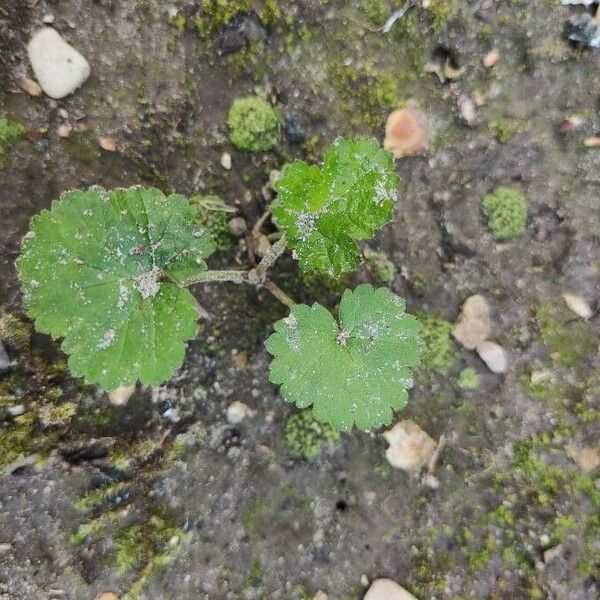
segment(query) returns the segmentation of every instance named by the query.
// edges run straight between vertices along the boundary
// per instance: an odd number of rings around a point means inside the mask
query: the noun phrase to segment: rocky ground
[[[459,598],[590,600],[600,597],[600,313],[599,112],[600,55],[593,49],[596,6],[563,6],[555,0],[418,0],[384,33],[385,21],[403,4],[387,0],[210,0],[162,2],[158,0],[5,0],[0,7],[0,336],[5,354],[0,354],[0,596],[1,600],[91,599],[106,591],[126,599],[313,598],[320,590],[332,599],[362,598],[372,579],[390,577],[419,599]],[[264,290],[227,284],[198,285],[193,291],[205,311],[201,335],[189,346],[184,367],[163,387],[138,390],[125,406],[112,406],[103,392],[70,377],[58,345],[33,330],[22,309],[14,263],[31,217],[67,189],[98,184],[107,188],[140,183],[192,195],[217,194],[251,225],[266,209],[270,173],[295,157],[315,162],[335,136],[373,136],[382,141],[387,114],[408,102],[420,106],[432,127],[433,139],[426,153],[397,160],[401,182],[395,220],[368,246],[377,253],[344,282],[300,275],[292,257],[284,257],[272,276],[295,300],[335,306],[343,289],[365,281],[391,286],[426,325],[426,351],[409,404],[396,421],[411,419],[431,437],[429,451],[444,439],[436,464],[415,473],[398,468],[383,434],[308,432],[268,380],[268,356],[262,344],[285,309]],[[54,28],[86,58],[92,70],[87,81],[64,99],[52,99],[38,88],[25,48],[34,32],[44,25]],[[239,152],[230,142],[226,119],[233,99],[255,93],[267,98],[285,117],[275,150],[258,153]],[[481,200],[499,185],[519,191],[527,200],[526,231],[512,240],[496,240],[486,222]],[[508,364],[486,361],[451,336],[466,299],[477,294],[485,308],[469,327],[489,327],[485,337],[501,347]],[[223,249],[210,262],[215,269],[238,264],[245,254],[223,217],[211,223]]]

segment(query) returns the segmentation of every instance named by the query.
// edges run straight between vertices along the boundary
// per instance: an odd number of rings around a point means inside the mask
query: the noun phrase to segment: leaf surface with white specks
[[[312,405],[314,414],[318,420],[329,423],[338,430],[346,430],[355,425],[360,429],[368,430],[391,422],[393,411],[403,407],[407,400],[407,389],[412,386],[411,368],[418,362],[421,344],[419,334],[421,326],[414,317],[406,313],[404,300],[385,288],[376,289],[365,283],[352,291],[346,290],[340,303],[338,324],[330,312],[318,303],[311,305],[292,305],[289,316],[275,323],[275,332],[267,339],[266,346],[273,358],[270,368],[270,380],[281,387],[282,398],[302,408]]]
[[[36,322],[37,330],[62,339],[62,348],[69,355],[69,365],[73,374],[109,390],[139,381],[153,386],[166,380],[183,361],[186,341],[197,334],[197,313],[193,295],[179,284],[187,278],[206,269],[205,259],[214,249],[209,233],[198,223],[196,211],[182,195],[166,196],[157,189],[137,187],[107,191],[97,187],[68,192],[31,220],[31,232],[25,236],[17,266],[27,312]]]

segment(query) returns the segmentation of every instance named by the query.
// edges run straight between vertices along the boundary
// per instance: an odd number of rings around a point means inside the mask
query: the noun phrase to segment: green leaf
[[[407,402],[407,389],[412,386],[411,368],[418,362],[421,344],[419,334],[421,326],[414,317],[405,313],[405,301],[385,288],[376,288],[364,283],[352,291],[346,290],[340,303],[338,324],[329,311],[319,304],[292,306],[288,317],[275,323],[275,331],[267,340],[266,347],[274,357],[270,367],[270,381],[280,385],[283,398],[301,408],[312,405],[315,417],[339,430],[349,429],[355,424],[359,429],[368,430],[391,422],[393,411],[402,408]]]
[[[286,231],[288,244],[298,259],[304,272],[316,270],[337,278],[341,273],[354,270],[361,263],[357,241],[372,238],[376,231],[392,219],[396,189],[399,179],[394,170],[393,157],[388,151],[381,149],[375,139],[368,139],[355,142],[340,138],[334,142],[325,155],[322,168],[296,160],[285,168],[281,178],[273,184],[278,196],[272,207],[272,212],[277,225]]]
[[[22,285],[24,303],[38,330],[63,339],[62,348],[69,356],[69,365],[72,373],[109,390],[141,380],[144,384],[155,385],[167,380],[183,361],[186,341],[197,334],[197,314],[194,298],[188,290],[179,286],[180,282],[206,269],[205,259],[213,250],[210,236],[196,220],[197,212],[182,195],[165,196],[158,189],[137,187],[107,191],[95,186],[86,191],[76,190],[68,192],[31,220],[31,232],[25,236],[17,266]]]

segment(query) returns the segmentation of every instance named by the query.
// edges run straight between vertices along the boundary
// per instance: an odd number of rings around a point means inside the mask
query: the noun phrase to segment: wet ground
[[[162,3],[156,0],[5,0],[0,7],[0,115],[24,124],[26,135],[3,153],[0,168],[0,289],[4,342],[15,365],[0,375],[0,407],[23,405],[20,418],[1,410],[0,547],[0,599],[91,599],[106,589],[132,599],[311,598],[320,588],[332,599],[363,598],[362,577],[390,576],[421,599],[460,598],[589,600],[600,597],[600,471],[583,468],[572,447],[598,449],[600,408],[600,221],[598,151],[583,142],[599,133],[600,54],[568,44],[563,37],[564,20],[581,9],[552,1],[432,0],[430,7],[414,6],[385,35],[380,29],[398,5],[387,0]],[[477,356],[446,339],[448,359],[438,373],[423,366],[408,406],[397,418],[412,418],[436,439],[444,433],[448,441],[436,469],[437,489],[390,467],[384,456],[386,444],[380,434],[347,433],[311,461],[294,454],[285,441],[286,420],[294,411],[268,382],[268,357],[262,343],[285,310],[263,290],[226,284],[199,286],[193,291],[208,314],[177,376],[157,390],[139,389],[126,407],[112,408],[104,394],[69,377],[57,344],[34,334],[22,311],[14,265],[30,217],[67,189],[98,184],[108,187],[141,183],[190,195],[217,193],[251,223],[266,209],[262,190],[271,171],[296,156],[313,162],[336,136],[372,135],[381,140],[387,113],[411,99],[428,112],[436,137],[429,154],[397,161],[402,180],[395,220],[369,245],[388,256],[397,269],[389,287],[406,298],[410,311],[434,314],[454,323],[465,297],[481,292],[493,307],[493,336],[510,354],[507,374],[494,376]],[[64,100],[28,96],[18,85],[30,73],[24,45],[46,15],[55,15],[53,26],[90,60],[93,75],[81,89]],[[288,127],[275,151],[253,155],[236,151],[229,142],[225,116],[234,98],[255,92],[265,95],[301,129],[301,139]],[[529,198],[527,233],[511,242],[499,243],[487,230],[480,206],[482,198],[498,184],[517,188]],[[300,276],[292,259],[285,257],[273,277],[295,300],[336,305],[339,284]],[[596,313],[585,323],[566,307],[563,292],[584,296]],[[236,399],[255,411],[238,425],[227,424],[225,410]],[[231,247],[210,260],[216,269],[235,264],[241,254],[232,239]],[[481,375],[477,389],[461,390],[457,377],[469,365]],[[459,107],[461,96],[475,100],[475,119],[468,125]],[[445,82],[429,70],[430,63],[453,66]],[[363,266],[347,283],[377,282]],[[501,57],[495,68],[483,67],[483,57],[494,48]],[[238,38],[242,20],[252,21],[253,39]],[[223,151],[231,152],[234,167],[228,172],[219,165]],[[116,152],[102,150],[99,138],[114,138]],[[70,137],[60,138],[58,128],[71,125]]]

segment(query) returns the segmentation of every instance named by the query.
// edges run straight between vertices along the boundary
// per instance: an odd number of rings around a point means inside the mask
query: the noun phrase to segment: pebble
[[[53,14],[49,13],[45,15],[44,15],[42,19],[43,23],[49,25],[55,22],[55,17]]]
[[[14,417],[18,417],[24,414],[26,410],[24,405],[23,404],[19,404],[17,405],[12,405],[7,408],[7,410],[10,416]]]
[[[598,449],[590,446],[582,446],[572,443],[570,443],[565,446],[566,453],[584,472],[589,473],[593,471],[600,466],[600,454]]]
[[[592,317],[594,313],[586,299],[581,296],[567,292],[564,292],[562,296],[569,309],[578,316],[586,320]]]
[[[418,599],[391,579],[383,578],[374,581],[369,588],[364,597],[364,600],[416,600]]]
[[[226,419],[228,423],[233,424],[237,424],[244,420],[248,416],[252,415],[252,410],[245,404],[239,401],[235,401],[228,406],[226,413]]]
[[[428,150],[431,140],[431,132],[427,117],[423,111],[416,107],[408,107],[403,109],[393,111],[388,117],[385,128],[384,148],[392,152],[395,158],[399,158],[421,154]]]
[[[431,489],[435,490],[440,487],[440,483],[438,478],[431,474],[427,473],[422,477],[421,483],[425,486]]]
[[[116,406],[120,406],[126,404],[135,391],[136,386],[134,384],[130,386],[121,386],[109,392],[108,396],[110,403]]]
[[[459,319],[453,330],[453,335],[456,340],[467,349],[472,350],[487,339],[491,332],[491,324],[490,311],[488,303],[484,296],[478,294],[468,297],[462,307]]]
[[[114,138],[108,137],[102,137],[97,141],[102,149],[109,152],[115,152],[117,149],[117,142]]]
[[[497,65],[500,61],[500,53],[496,50],[492,50],[485,55],[483,59],[483,63],[484,67],[490,69]]]
[[[292,115],[286,115],[285,120],[285,134],[290,144],[301,144],[305,141],[306,137],[304,132],[302,128],[296,118]]]
[[[244,218],[239,216],[231,219],[228,224],[228,227],[231,234],[237,237],[240,237],[246,233],[248,229],[247,224]]]
[[[596,148],[600,147],[600,136],[593,136],[586,138],[583,143],[585,147],[590,148]]]
[[[34,80],[30,78],[26,77],[20,80],[20,85],[21,89],[31,96],[38,97],[42,95],[43,91],[40,85]]]
[[[70,135],[72,131],[72,126],[68,124],[62,124],[58,126],[57,131],[59,137],[64,138],[68,138]]]
[[[476,350],[481,359],[485,362],[490,371],[497,374],[501,374],[506,372],[508,365],[508,361],[506,353],[502,347],[496,343],[489,341],[484,341],[477,346]]]
[[[27,50],[32,67],[39,84],[45,93],[52,98],[59,99],[71,94],[87,80],[91,72],[90,65],[84,57],[61,37],[57,31],[49,27],[45,27],[36,32],[28,43]]]
[[[96,600],[119,600],[117,594],[111,591],[105,591],[101,593],[96,597]]]
[[[457,101],[461,116],[464,121],[468,126],[472,126],[476,124],[477,118],[476,106],[472,99],[468,96],[464,94],[459,96],[458,101]]]
[[[232,159],[231,154],[227,152],[223,152],[221,156],[220,165],[226,170],[230,170],[232,167]]]
[[[322,591],[320,590],[314,595],[313,600],[328,600],[328,595]]]
[[[361,575],[360,582],[363,587],[368,587],[369,585],[369,580],[366,574],[362,573],[364,574]]]
[[[598,1],[596,0],[562,0],[562,5],[579,5],[590,6]]]
[[[559,544],[559,545],[549,548],[543,552],[543,559],[545,564],[548,564],[562,555],[563,551],[563,546]]]
[[[403,420],[395,425],[393,428],[383,433],[383,435],[389,444],[389,448],[386,451],[385,457],[393,467],[401,469],[409,473],[413,473],[417,472],[429,462],[437,446],[435,440],[428,435],[418,424],[411,420]]]

